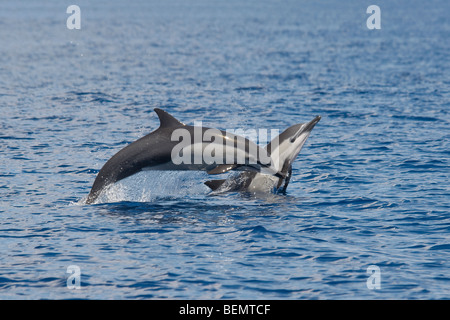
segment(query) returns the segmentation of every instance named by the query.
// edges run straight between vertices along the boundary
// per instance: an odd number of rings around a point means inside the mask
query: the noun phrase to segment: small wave
[[[429,250],[440,250],[438,251],[445,250],[450,250],[450,244],[441,244],[439,245],[435,245],[429,248]]]
[[[427,122],[445,122],[445,120],[433,117],[420,116],[402,115],[393,115],[392,118],[408,120],[414,121]]]
[[[10,136],[0,136],[0,139],[7,140],[34,140],[35,138],[30,137],[26,137]]]
[[[250,235],[263,238],[270,236],[279,235],[280,233],[274,231],[270,231],[264,227],[260,225],[259,225],[252,227],[248,227],[240,229],[241,232],[246,236]]]
[[[376,209],[395,206],[395,204],[389,202],[383,201],[376,199],[361,197],[354,197],[356,198],[342,199],[334,201],[323,201],[316,204],[319,206],[345,206],[350,208],[361,209]]]
[[[247,91],[259,91],[264,90],[264,87],[262,86],[256,85],[254,86],[246,86],[238,87],[234,90],[238,92]]]
[[[85,91],[76,92],[78,91],[72,91],[68,92],[69,95],[73,95],[76,100],[83,101],[93,102],[106,103],[110,103],[115,102],[116,99],[117,98],[109,94],[103,93],[105,92],[95,91],[91,92],[89,91],[83,92]],[[71,100],[70,96],[66,99],[65,97],[64,101]]]

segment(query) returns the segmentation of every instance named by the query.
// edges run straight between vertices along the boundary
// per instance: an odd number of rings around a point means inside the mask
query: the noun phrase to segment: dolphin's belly
[[[252,192],[271,192],[275,190],[278,184],[279,180],[280,179],[272,175],[263,174],[259,173],[256,173],[256,174],[250,183],[247,188],[247,191]]]

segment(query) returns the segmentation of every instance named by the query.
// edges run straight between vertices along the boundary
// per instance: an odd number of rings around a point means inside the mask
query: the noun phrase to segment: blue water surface
[[[68,2],[35,0],[0,3],[0,299],[416,299],[450,299],[450,189],[449,184],[450,26],[448,1],[260,1],[74,1],[81,9],[81,30],[69,30],[66,26]],[[104,204],[82,205],[101,166],[122,147],[159,127],[154,107],[163,108],[187,124],[202,121],[205,126],[224,129],[284,129],[290,125],[322,116],[293,166],[293,177],[285,195],[258,196],[235,193],[211,195],[203,182],[210,178],[203,172],[144,172],[118,184]],[[381,30],[368,30],[366,8],[373,3],[381,8]],[[67,288],[68,266],[80,267],[80,290]],[[370,289],[368,266],[378,266],[380,289]]]

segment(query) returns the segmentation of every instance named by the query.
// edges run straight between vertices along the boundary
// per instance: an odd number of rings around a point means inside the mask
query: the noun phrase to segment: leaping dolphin
[[[267,151],[271,156],[276,169],[281,174],[277,175],[270,175],[259,172],[242,172],[227,179],[206,181],[205,184],[217,193],[228,191],[266,192],[268,191],[285,192],[290,180],[292,172],[292,163],[297,157],[315,125],[320,121],[321,117],[319,115],[309,122],[296,124],[287,129],[274,139],[265,147]]]
[[[284,179],[286,175],[279,164],[273,162],[273,158],[269,154],[271,150],[270,145],[266,148],[261,148],[251,141],[242,137],[220,130],[203,127],[185,125],[165,111],[158,108],[154,109],[160,119],[160,128],[126,146],[105,163],[98,174],[86,200],[86,204],[93,204],[104,189],[110,185],[143,170],[205,170],[210,174],[218,174],[233,170],[261,172]],[[205,152],[209,153],[209,157],[205,157]],[[179,140],[184,137],[182,144]],[[236,161],[238,157],[240,161]]]

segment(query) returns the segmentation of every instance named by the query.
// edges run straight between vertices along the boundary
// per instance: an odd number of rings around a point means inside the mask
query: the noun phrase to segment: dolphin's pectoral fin
[[[226,180],[224,179],[220,180],[210,180],[205,182],[204,184],[210,188],[213,191],[217,190]]]
[[[238,167],[240,165],[234,164],[221,164],[223,165],[219,165],[212,169],[207,172],[209,174],[219,174],[227,172],[234,169]]]

